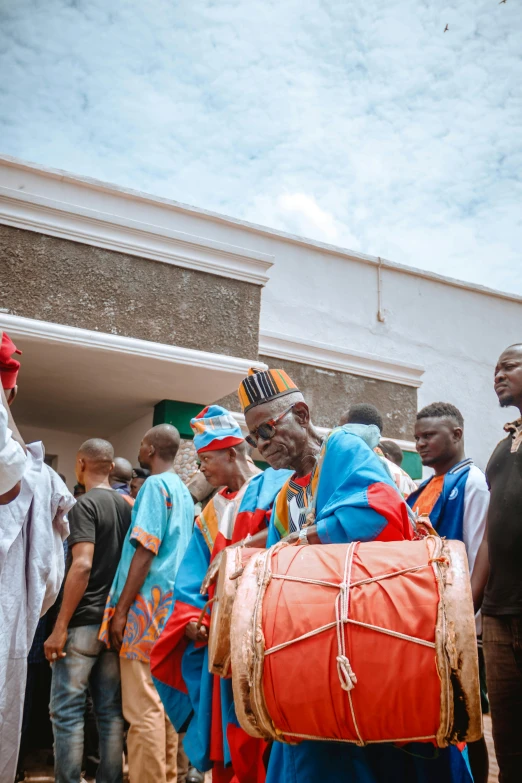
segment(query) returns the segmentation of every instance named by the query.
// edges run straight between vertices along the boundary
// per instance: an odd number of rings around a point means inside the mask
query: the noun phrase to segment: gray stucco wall
[[[261,288],[257,285],[212,275],[11,227],[0,225],[0,308],[6,308],[11,314],[141,339],[252,359],[257,355]]]
[[[330,427],[337,425],[341,414],[349,408],[351,404],[362,402],[372,403],[380,410],[384,419],[384,436],[409,440],[413,439],[413,430],[417,409],[417,390],[412,387],[319,368],[311,366],[260,355],[259,359],[270,366],[285,369],[304,394],[311,409],[314,423],[319,426]],[[237,395],[229,395],[219,403],[236,411],[240,409]]]

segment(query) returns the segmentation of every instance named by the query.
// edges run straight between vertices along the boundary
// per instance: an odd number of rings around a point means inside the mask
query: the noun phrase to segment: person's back
[[[90,439],[79,448],[76,465],[76,478],[86,489],[69,516],[70,527],[68,565],[61,606],[54,629],[44,646],[46,659],[53,664],[50,707],[55,743],[55,783],[77,783],[81,775],[84,746],[84,725],[87,690],[91,692],[100,735],[100,762],[96,778],[105,783],[122,783],[123,724],[119,662],[116,653],[107,649],[98,638],[105,604],[131,520],[131,507],[109,484],[109,474],[113,467],[114,452],[110,443],[100,439]]]
[[[87,541],[94,542],[94,549],[91,570],[87,587],[69,623],[69,627],[101,623],[107,598],[118,564],[127,531],[130,525],[132,509],[121,494],[112,489],[94,488],[79,498],[69,515],[70,533],[67,569],[72,561],[71,549],[74,544]]]

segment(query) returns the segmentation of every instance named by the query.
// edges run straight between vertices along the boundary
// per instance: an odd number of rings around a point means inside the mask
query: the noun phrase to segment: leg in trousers
[[[130,725],[127,742],[128,748],[130,783],[176,783],[177,777],[177,735],[168,721],[161,701],[152,681],[149,663],[124,658],[120,658],[123,710],[124,716]]]
[[[487,683],[491,709],[493,736],[501,783],[520,783],[522,777],[522,618],[508,616],[501,617],[483,616],[483,647],[486,666]]]

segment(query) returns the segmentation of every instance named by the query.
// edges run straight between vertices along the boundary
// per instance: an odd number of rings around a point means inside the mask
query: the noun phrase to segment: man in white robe
[[[64,483],[54,471],[44,463],[44,446],[39,442],[24,446],[8,408],[16,394],[16,386],[13,382],[13,358],[2,356],[2,349],[13,344],[0,334],[0,510],[0,783],[13,783],[16,773],[27,671],[27,658],[39,619],[56,600],[64,575],[63,541],[68,535],[67,512],[75,502]],[[7,363],[8,372],[3,371]]]

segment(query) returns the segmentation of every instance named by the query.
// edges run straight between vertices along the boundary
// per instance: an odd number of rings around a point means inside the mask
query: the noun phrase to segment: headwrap
[[[18,372],[20,367],[20,362],[12,357],[12,354],[21,354],[21,351],[17,349],[13,342],[5,332],[1,333],[2,339],[0,345],[0,378],[4,389],[7,390],[13,389],[16,385]]]
[[[244,439],[239,425],[228,410],[218,405],[211,405],[202,410],[195,418],[191,419],[190,425],[194,433],[194,446],[197,452],[225,449],[242,443]]]
[[[298,392],[298,388],[283,369],[271,369],[264,371],[254,369],[250,369],[248,375],[241,383],[239,387],[238,394],[241,405],[244,412],[255,406],[288,394]]]

